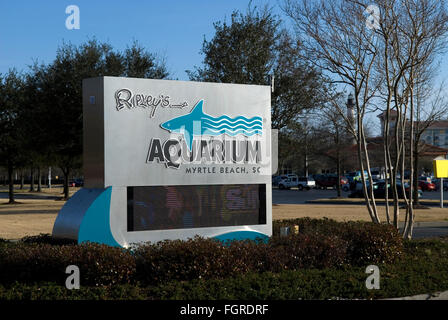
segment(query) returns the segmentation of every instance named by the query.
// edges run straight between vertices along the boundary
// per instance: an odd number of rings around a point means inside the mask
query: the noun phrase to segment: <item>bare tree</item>
[[[412,197],[407,197],[403,179],[407,158],[412,173],[414,169],[416,123],[414,118],[416,110],[415,100],[418,83],[430,78],[428,72],[446,45],[446,39],[448,24],[446,2],[434,0],[379,0],[375,6],[370,6],[371,1],[342,0],[329,2],[322,0],[284,0],[283,8],[287,15],[294,21],[297,33],[300,37],[305,59],[318,68],[329,74],[333,82],[350,86],[354,94],[356,124],[350,124],[343,109],[334,104],[339,113],[347,122],[358,146],[358,166],[363,173],[366,168],[371,183],[370,163],[364,126],[365,114],[378,108],[378,104],[382,104],[381,110],[385,111],[383,133],[384,164],[387,172],[386,185],[387,190],[389,176],[393,198],[393,222],[389,214],[388,193],[386,191],[386,220],[397,228],[399,221],[399,186],[406,202],[406,222],[404,232],[405,237],[411,237],[414,217]],[[367,187],[366,180],[362,174],[363,189],[367,208],[373,222],[380,222],[376,207],[373,189]],[[411,195],[414,182],[414,174],[411,175]],[[429,119],[440,113],[434,111]],[[401,171],[401,179],[396,179]],[[395,121],[390,115],[394,112]]]
[[[433,75],[431,70],[437,56],[446,46],[446,37],[448,29],[448,22],[445,1],[425,0],[383,0],[378,3],[381,9],[382,14],[379,20],[379,25],[376,30],[379,37],[382,54],[378,60],[380,64],[378,70],[385,80],[386,102],[386,116],[384,128],[385,165],[390,173],[394,202],[394,214],[393,225],[398,228],[399,216],[397,173],[401,171],[401,190],[406,203],[406,212],[404,234],[407,239],[411,237],[414,217],[413,204],[413,197],[407,197],[403,177],[406,166],[406,159],[409,159],[410,174],[410,195],[415,194],[412,189],[417,186],[414,182],[415,177],[413,173],[416,155],[415,150],[415,88],[431,80]],[[392,108],[396,113],[393,136],[392,153],[389,138],[390,113]],[[429,119],[437,117],[438,112],[433,112]]]
[[[303,0],[299,1],[285,0],[283,4],[283,10],[294,22],[297,33],[301,39],[304,54],[303,58],[316,67],[331,75],[335,84],[345,84],[350,86],[354,92],[356,127],[349,128],[354,135],[358,148],[358,161],[361,172],[368,171],[368,181],[372,181],[366,138],[363,125],[365,115],[369,107],[369,104],[381,84],[381,80],[374,76],[374,68],[379,52],[375,35],[372,31],[367,28],[365,23],[366,19],[363,14],[366,6],[350,1],[340,1],[330,2],[322,0],[316,1]],[[362,180],[365,200],[368,211],[373,222],[380,222],[374,197],[373,188],[367,188],[367,182],[363,173]],[[340,109],[340,114],[344,116],[345,112]]]
[[[343,109],[344,101],[343,96],[340,94],[331,100],[334,103],[328,103],[322,111],[321,117],[322,125],[320,126],[321,130],[321,135],[327,139],[321,139],[325,148],[329,149],[325,153],[336,165],[336,169],[338,180],[336,187],[337,193],[337,198],[342,196],[340,183],[342,175],[342,164],[347,160],[348,154],[343,151],[351,144],[351,134],[347,127],[347,123],[339,111]]]

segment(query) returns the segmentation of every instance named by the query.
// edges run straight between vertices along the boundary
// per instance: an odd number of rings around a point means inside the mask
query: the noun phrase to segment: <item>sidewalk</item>
[[[448,300],[448,291],[444,291],[446,292],[440,292],[432,294],[423,294],[412,296],[396,298],[388,298],[383,300]]]

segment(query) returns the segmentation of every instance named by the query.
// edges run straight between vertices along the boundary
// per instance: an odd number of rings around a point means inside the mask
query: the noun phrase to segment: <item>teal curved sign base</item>
[[[104,189],[82,189],[72,196],[63,207],[57,217],[52,232],[53,236],[59,238],[66,238],[75,240],[79,243],[88,242],[95,242],[105,244],[112,246],[121,246],[114,238],[111,231],[110,218],[110,211],[112,191],[112,186]]]
[[[268,236],[262,233],[254,231],[233,231],[235,232],[230,232],[223,234],[214,237],[214,239],[227,243],[233,241],[251,240],[256,241],[260,241],[266,243],[268,242],[269,238]]]
[[[112,246],[121,246],[116,241],[113,236],[110,229],[110,207],[112,187],[109,187],[98,196],[88,209],[85,214],[79,230],[78,239],[78,243],[87,242],[96,242],[106,244]]]

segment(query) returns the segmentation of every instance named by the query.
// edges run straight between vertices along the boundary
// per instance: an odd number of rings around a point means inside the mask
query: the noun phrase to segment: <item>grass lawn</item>
[[[37,235],[43,233],[51,233],[57,215],[59,211],[66,202],[62,200],[54,200],[18,199],[19,203],[10,205],[5,199],[0,199],[0,238],[9,239],[19,239],[26,236]],[[295,204],[291,205],[287,204],[273,206],[273,220],[292,219],[305,217],[320,218],[326,217],[338,221],[371,221],[366,208],[364,205],[328,204]],[[429,209],[424,209],[416,210],[416,222],[441,221],[448,221],[448,208],[441,209],[441,208],[432,207]],[[379,207],[380,218],[385,221],[385,212],[384,207]],[[45,194],[60,195],[60,192],[54,190],[51,194],[48,190]],[[404,220],[404,210],[400,220]]]

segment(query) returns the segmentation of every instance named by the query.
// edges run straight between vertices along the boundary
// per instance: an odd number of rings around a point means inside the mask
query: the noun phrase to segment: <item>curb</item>
[[[383,299],[384,300],[448,300],[448,291],[443,291],[445,292],[439,292],[431,294],[423,294],[411,296],[395,298],[391,298]]]

